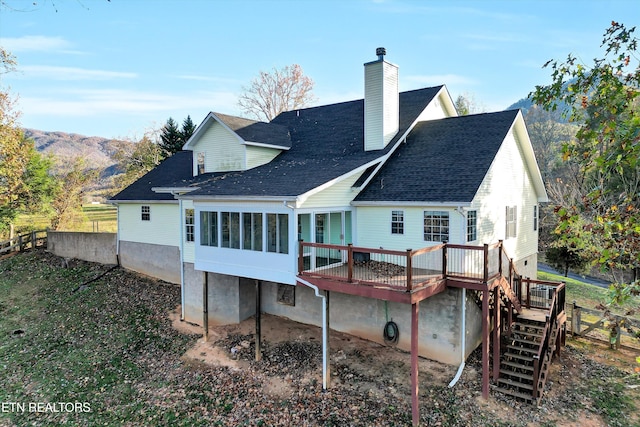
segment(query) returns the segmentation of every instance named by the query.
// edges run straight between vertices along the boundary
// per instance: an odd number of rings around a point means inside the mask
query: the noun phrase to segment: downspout
[[[121,265],[120,260],[120,214],[120,208],[119,204],[116,203],[117,211],[117,216],[116,221],[117,221],[116,242],[116,261],[118,266],[120,266]]]
[[[457,371],[455,376],[449,384],[448,386],[451,388],[455,385],[461,376],[462,373],[465,366],[466,340],[466,289],[462,288],[462,304],[461,335],[461,363]]]
[[[296,280],[301,283],[311,288],[315,291],[315,296],[322,298],[322,339],[323,353],[322,357],[323,383],[323,390],[326,390],[328,385],[327,380],[328,364],[329,358],[327,353],[328,345],[328,334],[326,328],[326,300],[325,295],[321,294],[318,287],[305,280],[298,277]]]
[[[461,362],[455,376],[449,384],[450,389],[455,385],[461,376],[465,365],[466,357],[466,288],[462,288],[461,305]],[[464,214],[463,207],[459,207],[455,210],[462,216],[461,227],[461,239],[462,243],[465,243],[466,228],[465,223],[466,216]]]
[[[181,321],[184,321],[185,317],[185,300],[184,277],[184,213],[182,199],[179,199],[180,219],[180,265],[181,305]],[[175,193],[171,193],[175,196]],[[194,220],[195,223],[195,217]]]

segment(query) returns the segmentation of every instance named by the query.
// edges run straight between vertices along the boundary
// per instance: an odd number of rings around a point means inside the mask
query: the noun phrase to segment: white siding
[[[357,193],[352,187],[362,173],[357,173],[336,183],[331,186],[312,195],[305,200],[300,207],[303,208],[316,208],[348,206]]]
[[[246,167],[246,147],[235,134],[223,127],[220,123],[213,121],[198,140],[192,147],[194,153],[193,164],[194,175],[197,171],[197,153],[201,152],[205,152],[205,172],[220,172],[244,170]]]
[[[397,134],[399,123],[398,70],[396,66],[385,61],[378,61],[365,64],[365,150],[378,150],[384,148],[389,141]]]
[[[355,245],[363,247],[391,249],[395,250],[418,249],[439,244],[440,242],[424,241],[424,211],[445,211],[449,213],[449,243],[461,243],[464,238],[462,234],[462,215],[452,208],[428,206],[420,207],[413,206],[409,207],[399,205],[392,207],[372,207],[358,206],[356,210],[356,227],[357,231]],[[404,234],[391,234],[391,213],[395,210],[404,210]]]
[[[505,238],[506,228],[506,206],[517,206],[517,214],[516,237],[504,240],[505,247],[509,255],[517,260],[533,254],[537,253],[538,232],[533,230],[533,208],[537,203],[537,197],[523,160],[520,148],[513,131],[508,134],[473,200],[471,208],[478,210],[478,237],[479,243],[491,243]]]
[[[183,246],[183,261],[186,262],[193,263],[195,259],[195,242],[186,242],[186,224],[182,224],[183,230],[182,232],[184,241]],[[183,200],[182,203],[183,210],[190,209],[194,208],[192,200]],[[194,221],[197,222],[197,218],[194,212]],[[194,234],[194,239],[198,240],[197,239],[198,234]],[[183,217],[184,220],[184,214]]]
[[[119,213],[119,240],[126,241],[173,246],[178,247],[180,243],[180,215],[178,202],[174,203],[126,203],[118,205]],[[143,221],[141,218],[141,206],[150,206],[150,221]]]
[[[421,113],[418,118],[418,121],[424,121],[441,119],[449,116],[444,108],[443,103],[440,96],[431,101],[427,106]]]
[[[249,169],[268,163],[281,153],[281,150],[272,148],[253,146],[246,146],[247,165],[247,169]]]

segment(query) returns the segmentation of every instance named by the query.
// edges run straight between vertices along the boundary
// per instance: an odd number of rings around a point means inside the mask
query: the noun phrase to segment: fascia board
[[[380,206],[414,206],[427,207],[431,206],[440,207],[449,207],[453,208],[462,207],[470,207],[472,202],[465,202],[447,201],[443,202],[425,201],[355,201],[351,203],[352,206],[365,207],[369,206],[373,207]]]

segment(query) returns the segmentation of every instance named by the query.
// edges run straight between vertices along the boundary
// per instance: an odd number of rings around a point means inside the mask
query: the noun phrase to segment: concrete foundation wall
[[[162,245],[124,241],[120,240],[120,262],[123,267],[167,282],[181,284],[180,263],[180,257],[179,248],[175,246]]]
[[[116,233],[67,232],[49,231],[47,234],[47,250],[55,255],[66,258],[72,258],[105,264],[117,264],[116,251],[116,241],[117,237]]]
[[[330,328],[383,344],[383,329],[387,319],[395,321],[399,328],[399,348],[410,351],[411,305],[395,303],[342,294],[333,292],[330,296]],[[462,358],[460,337],[461,331],[461,289],[447,289],[446,291],[422,302],[419,308],[419,354],[430,359],[450,364],[459,364]],[[237,323],[255,314],[255,281],[248,279],[209,273],[209,325]],[[295,307],[276,302],[278,284],[271,282],[261,282],[261,312],[285,317],[298,322],[320,326],[322,321],[322,299],[315,296],[314,290],[302,285],[295,287]],[[185,264],[185,320],[202,325],[202,292],[203,272],[194,271],[192,265]],[[481,343],[481,310],[468,293],[466,304],[466,357]]]

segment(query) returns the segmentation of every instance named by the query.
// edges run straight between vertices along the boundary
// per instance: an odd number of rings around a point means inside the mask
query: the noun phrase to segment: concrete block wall
[[[116,233],[65,232],[55,231],[48,231],[47,236],[47,250],[55,255],[66,258],[72,258],[105,264],[117,264],[116,249],[116,241],[117,237]]]
[[[120,262],[123,267],[170,283],[181,284],[181,279],[180,266],[181,262],[179,248],[175,246],[162,245],[125,241],[121,240],[119,245],[120,257]]]
[[[399,328],[399,348],[410,351],[411,305],[395,303],[333,292],[330,296],[330,328],[379,343],[384,344],[383,329],[387,319],[395,321]],[[419,354],[430,359],[454,365],[461,363],[461,289],[448,289],[442,293],[423,301],[419,308]],[[237,323],[255,314],[255,281],[248,279],[209,273],[209,325]],[[314,290],[302,285],[296,286],[294,307],[277,302],[277,283],[261,282],[261,312],[286,317],[297,322],[320,326],[322,321],[322,299],[316,296]],[[202,292],[203,272],[194,271],[192,265],[185,269],[185,320],[202,325]],[[466,303],[466,357],[481,343],[481,310],[468,292]]]

